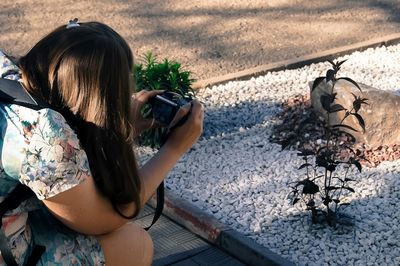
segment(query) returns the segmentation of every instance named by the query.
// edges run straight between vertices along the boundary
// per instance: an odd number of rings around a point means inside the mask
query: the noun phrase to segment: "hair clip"
[[[78,18],[74,18],[76,19],[70,20],[69,21],[66,27],[67,29],[71,28],[78,27],[81,25],[78,23]]]

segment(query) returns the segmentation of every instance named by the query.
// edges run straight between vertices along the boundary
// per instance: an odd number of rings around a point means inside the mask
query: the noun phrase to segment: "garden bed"
[[[397,208],[400,204],[400,161],[380,161],[397,156],[380,156],[376,167],[364,167],[363,172],[354,176],[356,180],[353,185],[355,193],[347,195],[346,200],[351,203],[343,211],[353,218],[354,225],[340,226],[336,229],[323,225],[313,225],[308,212],[299,205],[293,206],[287,198],[291,190],[288,184],[304,178],[304,173],[296,169],[303,163],[294,147],[290,150],[281,150],[281,146],[271,141],[271,137],[275,134],[274,128],[282,122],[283,105],[298,95],[308,96],[309,92],[308,82],[324,74],[329,67],[329,63],[319,63],[297,69],[274,72],[245,81],[231,82],[224,85],[204,89],[199,94],[199,98],[205,105],[205,126],[204,133],[199,142],[180,161],[166,180],[166,187],[181,197],[191,202],[229,226],[250,237],[262,245],[299,265],[400,265],[400,213]],[[338,76],[347,76],[359,82],[384,90],[399,91],[400,87],[400,45],[359,51],[339,59],[348,59]],[[139,152],[143,160],[154,151],[142,148]]]

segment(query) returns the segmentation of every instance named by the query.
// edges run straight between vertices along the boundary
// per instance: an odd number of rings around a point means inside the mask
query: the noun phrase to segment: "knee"
[[[149,233],[138,225],[134,223],[129,223],[124,226],[121,233],[124,234],[125,243],[128,250],[130,250],[129,254],[132,255],[132,259],[137,262],[138,265],[151,265],[153,259],[154,247],[152,239]],[[141,261],[141,263],[138,262]]]
[[[103,236],[99,239],[103,249],[107,265],[132,265],[133,262],[136,265],[151,265],[153,258],[154,248],[152,239],[149,233],[134,223],[129,223],[115,231]]]
[[[140,231],[139,236],[140,234],[139,240],[139,244],[141,241],[141,245],[142,243],[144,249],[143,254],[144,264],[147,265],[151,265],[153,259],[154,251],[154,244],[152,239],[149,233],[145,230],[141,228],[140,227]]]

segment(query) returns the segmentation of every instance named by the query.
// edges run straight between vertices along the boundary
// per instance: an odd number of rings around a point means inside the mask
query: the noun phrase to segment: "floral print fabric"
[[[83,181],[82,176],[90,174],[89,166],[84,151],[80,149],[78,140],[76,136],[66,123],[63,117],[58,113],[48,109],[40,110],[37,120],[32,123],[26,121],[22,121],[22,125],[27,146],[24,150],[25,156],[22,163],[20,180],[34,191],[38,199],[42,200],[48,198],[68,189]]]
[[[0,103],[0,201],[19,183],[23,183],[31,188],[38,198],[26,202],[13,211],[3,216],[3,227],[18,263],[22,265],[32,248],[33,243],[46,246],[46,250],[40,261],[40,265],[104,265],[104,257],[100,245],[95,237],[82,235],[67,228],[52,216],[40,201],[52,197],[77,185],[84,181],[86,176],[90,175],[89,164],[85,153],[81,148],[77,136],[59,113],[50,109],[42,109],[38,111],[17,105]],[[0,50],[0,77],[16,80],[20,79],[19,68]],[[0,266],[2,260],[0,255]]]

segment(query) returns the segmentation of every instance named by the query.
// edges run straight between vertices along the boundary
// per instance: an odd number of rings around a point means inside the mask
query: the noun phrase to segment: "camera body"
[[[189,98],[185,98],[178,94],[173,92],[166,91],[161,94],[157,95],[149,101],[152,108],[153,117],[156,121],[165,126],[169,126],[171,122],[180,108],[193,100]],[[183,123],[185,117],[178,123]]]

